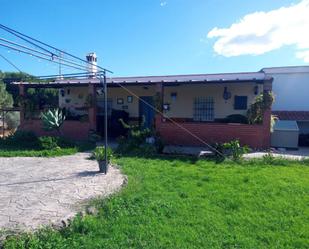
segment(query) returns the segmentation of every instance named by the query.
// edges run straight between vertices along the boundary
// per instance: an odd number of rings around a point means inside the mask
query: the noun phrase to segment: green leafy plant
[[[272,155],[274,154],[268,153],[263,156],[263,161],[265,164],[269,164],[272,165],[274,163],[275,159],[276,158]]]
[[[158,152],[162,151],[164,146],[163,142],[153,131],[148,128],[143,128],[143,125],[129,125],[125,123],[122,119],[118,120],[122,123],[123,127],[127,129],[128,130],[128,134],[126,137],[124,136],[118,138],[118,145],[117,152],[122,153],[136,154],[151,155]],[[146,139],[151,137],[155,138],[154,139],[154,143],[152,144],[146,142]]]
[[[43,126],[44,130],[49,131],[57,130],[60,134],[61,132],[61,130],[60,129],[63,124],[65,119],[65,115],[63,113],[60,109],[51,109],[47,111],[43,113],[42,112],[41,118],[43,122]]]
[[[243,147],[240,145],[239,140],[234,140],[223,144],[223,148],[226,150],[227,154],[230,154],[234,161],[235,159],[236,161],[241,159],[243,155],[244,154],[249,152],[249,148],[247,146],[243,146]]]
[[[71,148],[75,146],[75,145],[73,142],[62,137],[55,137],[47,136],[43,136],[38,138],[41,149],[46,150],[50,149],[67,148]]]
[[[271,127],[270,125],[271,129],[271,132],[273,132],[274,128],[274,126],[277,120],[279,120],[279,118],[275,115],[271,115]]]
[[[7,112],[9,113],[5,114],[5,121],[7,125],[9,130],[14,130],[19,126],[20,122],[20,117],[19,112]]]
[[[274,96],[272,93],[272,92],[267,91],[257,96],[254,103],[251,104],[247,112],[247,116],[249,124],[260,124],[263,122],[263,118],[265,111],[270,109],[274,101]]]
[[[13,99],[11,95],[7,92],[6,87],[4,83],[0,81],[0,108],[7,107],[11,107],[13,104]]]
[[[107,151],[104,146],[99,146],[95,148],[92,154],[91,158],[97,160],[99,167],[99,171],[102,172],[106,173],[107,171],[107,165],[112,162],[113,152],[108,146]],[[107,158],[107,163],[105,160],[105,152],[106,150]]]

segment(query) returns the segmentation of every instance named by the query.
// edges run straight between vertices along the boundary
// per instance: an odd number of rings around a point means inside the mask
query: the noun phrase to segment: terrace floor
[[[55,224],[60,224],[75,215],[85,201],[97,197],[107,196],[120,189],[124,182],[124,177],[118,168],[110,167],[107,175],[97,173],[98,169],[96,161],[88,160],[89,153],[79,153],[75,155],[52,158],[17,157],[11,158],[0,158],[0,230],[30,230],[38,228],[44,225]]]

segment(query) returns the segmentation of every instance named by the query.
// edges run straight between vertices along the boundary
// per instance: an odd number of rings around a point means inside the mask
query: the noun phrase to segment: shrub
[[[97,147],[96,147],[92,154],[92,158],[98,161],[104,161],[105,159],[105,147],[103,146],[99,146]],[[111,162],[113,155],[113,151],[108,146],[107,153],[107,158],[108,162]]]
[[[45,136],[37,138],[39,139],[40,147],[45,150],[50,150],[54,149],[58,147],[57,140],[55,137]]]
[[[162,151],[164,146],[163,141],[157,136],[155,136],[154,132],[147,128],[143,128],[137,125],[133,125],[131,126],[127,124],[122,120],[120,120],[120,121],[124,127],[124,128],[128,129],[128,133],[127,137],[122,136],[118,138],[118,143],[117,152],[122,153],[138,154],[149,155]],[[151,137],[155,139],[153,144],[149,143],[146,142],[146,139]]]
[[[274,101],[274,95],[271,93],[273,92],[264,92],[256,97],[255,102],[251,104],[247,112],[247,116],[249,124],[261,124],[263,121],[263,116],[265,111],[271,108],[272,105]]]
[[[20,131],[18,130],[14,133],[13,133],[4,139],[1,139],[0,142],[1,141],[0,145],[7,147],[21,148],[38,149],[39,147],[39,143],[38,138],[33,132],[25,131]]]
[[[9,130],[14,130],[19,126],[20,122],[20,116],[18,112],[10,112],[5,115],[5,120],[7,124]]]
[[[225,122],[230,123],[235,123],[248,124],[248,118],[246,116],[239,114],[234,114],[230,115],[225,118]]]
[[[243,154],[247,153],[249,150],[250,149],[246,146],[242,147],[239,142],[238,140],[234,140],[223,144],[223,148],[226,150],[227,154],[230,154],[234,161],[235,160],[239,160],[241,159]]]
[[[263,162],[267,164],[272,165],[274,163],[275,159],[275,157],[270,153],[268,153],[264,155],[263,158]]]
[[[38,138],[41,149],[46,150],[50,150],[60,148],[71,148],[75,146],[75,145],[73,142],[62,137],[55,137],[47,136],[43,136]]]

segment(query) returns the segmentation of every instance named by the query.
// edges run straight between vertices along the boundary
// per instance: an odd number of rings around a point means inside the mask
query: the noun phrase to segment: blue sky
[[[264,67],[276,66],[309,65],[308,47],[304,47],[306,33],[301,33],[302,29],[296,29],[296,37],[293,41],[287,36],[281,35],[291,32],[289,14],[285,14],[285,10],[293,16],[297,10],[292,10],[293,6],[301,4],[301,0],[263,0],[255,1],[233,0],[121,0],[106,1],[102,0],[83,1],[71,0],[34,0],[30,1],[20,0],[1,0],[1,23],[22,32],[81,57],[85,56],[87,52],[95,51],[99,58],[99,64],[114,71],[116,76],[152,75],[257,71]],[[36,75],[54,74],[58,72],[58,66],[43,62],[26,55],[20,55],[0,47],[0,53],[12,61],[24,71]],[[304,28],[308,28],[307,17],[303,13],[293,25]],[[14,71],[14,69],[0,57],[0,71]],[[252,19],[243,17],[261,11],[265,13],[254,15]],[[8,37],[4,32],[0,31],[0,37]],[[241,24],[231,29],[231,25],[241,22]],[[285,16],[286,22],[281,21],[280,17]],[[277,11],[282,7],[287,7],[282,11]],[[69,69],[63,72],[69,73],[73,71]],[[272,22],[273,27],[267,23]]]

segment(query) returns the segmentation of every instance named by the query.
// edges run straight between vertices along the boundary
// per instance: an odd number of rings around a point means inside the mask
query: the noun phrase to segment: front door
[[[154,102],[153,97],[149,96],[143,96],[145,97],[140,97],[139,104],[139,115],[141,122],[143,128],[149,128],[151,129],[153,127],[154,121],[155,112],[153,108],[154,104]]]

